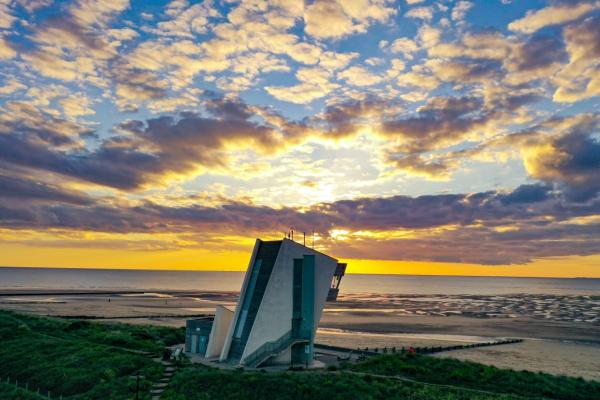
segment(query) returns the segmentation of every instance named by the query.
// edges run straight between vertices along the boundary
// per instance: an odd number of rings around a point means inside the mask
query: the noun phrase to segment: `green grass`
[[[370,358],[358,364],[345,364],[340,368],[317,372],[312,371],[271,373],[242,371],[224,371],[189,365],[176,373],[171,385],[161,398],[165,400],[225,400],[229,399],[326,400],[344,399],[369,400],[383,399],[436,400],[504,400],[521,399],[600,400],[600,382],[531,372],[502,369],[469,362],[418,355],[382,355]],[[36,394],[37,387],[44,396],[49,390],[56,399],[62,394],[64,399],[132,399],[135,391],[135,373],[143,374],[140,387],[141,399],[150,399],[149,392],[152,382],[157,382],[164,368],[149,357],[148,353],[159,355],[164,346],[184,341],[184,330],[171,328],[136,325],[96,323],[87,321],[39,317],[0,311],[0,399],[37,400],[43,398]],[[18,379],[20,388],[15,388],[14,379]],[[30,391],[22,389],[26,381]],[[8,375],[12,384],[5,383]]]
[[[143,377],[140,387],[142,392],[148,393],[152,381],[157,381],[162,373],[163,367],[145,354],[150,353],[159,355],[164,345],[183,341],[183,331],[172,328],[119,324],[108,324],[39,317],[0,311],[0,377],[5,381],[7,376],[23,383],[27,382],[30,389],[39,389],[44,393],[50,392],[58,397],[61,393],[64,398],[79,399],[122,399],[131,398],[135,390],[135,380],[131,376],[139,372]]]
[[[161,398],[166,400],[265,399],[297,400],[304,399],[319,400],[348,399],[389,400],[393,399],[434,400],[477,399],[495,400],[520,399],[600,400],[600,382],[532,372],[501,369],[470,362],[416,355],[383,355],[370,358],[358,364],[345,364],[342,368],[319,372],[271,373],[231,371],[221,371],[205,368],[189,368],[176,374],[172,384]]]
[[[461,361],[448,358],[436,358],[428,356],[412,355],[384,355],[368,359],[361,363],[346,366],[347,370],[392,376],[400,376],[414,379],[419,381],[438,384],[457,385],[463,387],[474,388],[501,393],[507,393],[532,397],[544,397],[563,400],[600,400],[600,382],[583,380],[585,379],[522,371],[507,370],[472,362]]]
[[[516,397],[508,395],[479,393],[467,390],[443,388],[423,384],[397,381],[384,378],[374,378],[343,374],[323,372],[264,373],[258,372],[243,372],[223,371],[199,368],[191,368],[176,374],[168,390],[161,396],[161,400],[259,400],[266,399],[289,400],[373,400],[377,399],[394,400],[512,400]]]
[[[12,384],[0,383],[0,399],[23,400],[47,400],[47,397],[37,393],[25,390],[25,389],[16,387]]]

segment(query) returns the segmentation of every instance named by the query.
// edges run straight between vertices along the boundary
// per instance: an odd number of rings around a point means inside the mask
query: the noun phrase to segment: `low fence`
[[[377,355],[377,353],[372,350],[368,350],[368,348],[362,349],[359,348],[355,349],[348,348],[337,346],[323,344],[315,343],[314,346],[315,349],[321,349],[325,350],[336,351],[346,353],[350,353],[362,355]]]
[[[511,344],[523,342],[523,339],[506,339],[497,341],[477,343],[473,343],[461,345],[445,346],[417,347],[394,347],[372,348],[367,347],[358,349],[353,351],[367,355],[403,353],[412,352],[419,354],[429,354],[448,351],[467,349],[508,344]]]
[[[0,383],[16,387],[15,389],[34,394],[50,399],[63,400],[63,394],[52,394],[51,391],[41,391],[39,387],[38,388],[30,387],[28,382],[20,382],[16,379],[12,379],[8,376],[6,377],[0,377]]]

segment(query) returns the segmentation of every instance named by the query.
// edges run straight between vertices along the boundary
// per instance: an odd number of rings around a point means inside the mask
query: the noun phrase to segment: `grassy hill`
[[[243,399],[312,400],[361,399],[466,400],[551,399],[562,400],[600,400],[600,382],[521,371],[502,369],[469,362],[414,355],[383,355],[370,358],[358,364],[347,364],[327,370],[271,373],[252,371],[224,371],[188,364],[176,373],[170,386],[162,396],[163,400]],[[50,391],[53,398],[74,399],[133,399],[135,391],[135,375],[139,372],[143,377],[140,387],[141,399],[149,399],[150,386],[162,375],[163,366],[151,358],[160,354],[164,346],[183,342],[183,330],[165,327],[99,323],[32,316],[0,311],[0,399],[36,400],[46,397],[37,395],[37,387],[44,396]],[[19,381],[19,389],[14,386],[15,378]],[[27,381],[29,390],[22,389]]]
[[[210,400],[214,399],[227,400],[259,400],[266,399],[289,400],[349,400],[373,400],[377,399],[396,400],[510,400],[521,398],[515,396],[474,391],[461,388],[448,388],[414,382],[406,382],[393,379],[355,375],[343,372],[297,372],[275,373],[221,371],[201,368],[190,368],[177,374],[170,387],[162,396],[162,400]]]
[[[144,392],[149,392],[150,382],[159,378],[162,372],[162,364],[153,361],[149,355],[161,352],[164,345],[183,341],[183,333],[179,330],[169,328],[120,324],[108,324],[66,320],[55,318],[46,318],[0,311],[0,380],[6,382],[7,377],[11,382],[17,380],[23,385],[27,382],[29,388],[44,394],[49,392],[57,397],[62,394],[64,398],[83,399],[130,399],[135,390],[135,380],[131,377],[138,373],[145,377],[140,384]]]
[[[475,363],[421,356],[384,355],[371,358],[362,363],[345,365],[340,370],[270,373],[251,371],[220,371],[203,367],[192,366],[179,372],[175,377],[169,389],[163,395],[162,399],[175,400],[240,399],[254,400],[275,398],[281,400],[383,399],[388,400],[402,399],[425,400],[485,400],[533,399],[600,400],[600,383],[576,378],[554,376],[546,374],[500,369]]]
[[[345,370],[349,371],[406,378],[422,382],[441,385],[451,385],[500,393],[513,394],[525,397],[558,399],[563,400],[587,400],[600,399],[600,382],[586,380],[579,378],[552,375],[540,372],[518,371],[503,369],[472,362],[418,355],[381,355],[353,365],[346,365]]]
[[[22,388],[19,388],[12,384],[0,383],[0,399],[21,400],[47,400],[47,397],[36,393],[32,391],[26,390]]]

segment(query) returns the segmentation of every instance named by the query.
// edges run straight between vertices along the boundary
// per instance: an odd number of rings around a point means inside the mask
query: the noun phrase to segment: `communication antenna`
[[[312,233],[312,247],[314,250],[315,244],[315,231],[313,228]]]
[[[306,232],[303,232],[303,244],[306,248]]]

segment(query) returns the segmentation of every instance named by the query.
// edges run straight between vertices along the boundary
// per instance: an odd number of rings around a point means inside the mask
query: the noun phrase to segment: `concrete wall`
[[[269,364],[276,365],[280,364],[279,365],[283,364],[287,365],[291,364],[292,360],[292,353],[291,348],[289,348],[285,350],[282,353],[270,360]]]
[[[220,357],[220,361],[225,361],[228,356],[232,338],[234,333],[235,323],[239,317],[241,310],[243,296],[245,296],[247,287],[251,272],[258,250],[261,240],[256,238],[255,244],[244,279],[242,287],[240,292],[240,296],[236,305],[234,314],[232,318],[232,322],[229,327]]]
[[[216,357],[220,356],[234,315],[234,311],[227,308],[221,305],[216,305],[215,317],[210,334],[208,345],[205,357],[208,358]]]
[[[315,254],[315,274],[315,316],[313,337],[321,317],[322,311],[338,260],[301,245],[288,239],[284,239],[278,255],[261,304],[242,356],[242,360],[264,343],[276,340],[292,329],[293,265],[293,258],[301,258],[307,254]],[[286,351],[275,361],[288,363],[291,359],[290,351]]]
[[[314,322],[313,341],[316,334],[316,330],[319,324],[323,311],[336,267],[337,267],[337,260],[328,256],[318,253],[316,254],[315,283],[315,303],[314,316],[315,320]]]

